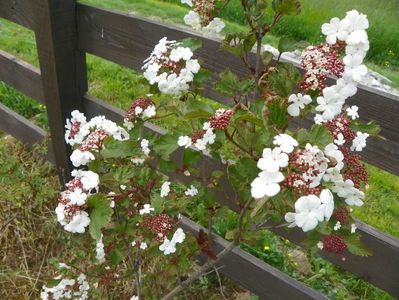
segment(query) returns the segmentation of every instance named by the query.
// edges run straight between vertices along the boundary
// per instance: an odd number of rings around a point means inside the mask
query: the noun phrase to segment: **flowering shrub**
[[[250,31],[226,34],[221,49],[237,56],[248,67],[248,74],[240,76],[228,69],[224,70],[214,84],[214,89],[231,100],[231,107],[215,108],[198,99],[205,81],[212,78],[211,73],[203,68],[193,53],[202,45],[198,40],[169,41],[166,37],[160,40],[144,63],[143,70],[153,92],[173,95],[165,102],[158,103],[152,95],[136,99],[126,113],[122,127],[102,116],[95,117],[88,121],[82,112],[74,111],[67,121],[65,139],[73,148],[71,160],[76,169],[60,196],[56,212],[58,221],[67,232],[84,234],[87,230],[94,240],[93,249],[87,261],[86,274],[98,273],[91,285],[93,296],[105,290],[112,278],[133,276],[138,299],[145,284],[142,279],[141,269],[148,259],[161,256],[169,260],[168,275],[188,274],[186,279],[162,299],[171,299],[198,277],[212,269],[219,260],[244,241],[250,243],[253,228],[280,226],[297,227],[308,235],[307,245],[310,249],[332,252],[343,258],[347,250],[357,255],[371,255],[362,243],[351,215],[351,206],[363,206],[368,176],[359,154],[366,145],[367,137],[378,134],[378,126],[371,122],[366,124],[360,121],[357,106],[346,106],[346,99],[356,94],[357,84],[368,69],[362,64],[369,46],[366,31],[369,25],[366,16],[355,11],[349,11],[342,20],[335,18],[321,27],[327,43],[305,48],[301,58],[303,76],[295,67],[280,60],[281,53],[295,49],[295,44],[288,38],[281,38],[277,52],[262,44],[263,38],[284,15],[297,15],[300,11],[299,1],[274,1],[274,17],[272,23],[265,23],[266,1],[241,1]],[[238,196],[228,201],[240,208],[237,228],[227,234],[232,244],[217,255],[212,251],[210,235],[214,218],[222,218],[225,211],[217,201],[217,195],[225,195],[226,180]],[[185,17],[185,22],[197,29],[219,32],[224,26],[217,16],[222,1],[181,0],[193,9]],[[57,283],[51,288],[43,287],[42,299],[78,296],[86,300],[89,287],[84,274],[76,280],[57,277]],[[181,215],[192,211],[207,219],[209,233],[202,231],[195,241],[182,229]],[[146,132],[144,121],[171,116],[179,116],[179,127],[162,137]],[[190,275],[187,260],[200,251],[209,258],[208,262]],[[204,170],[199,163],[202,155],[210,156],[227,167],[217,171]],[[305,128],[290,127],[299,119],[312,120],[314,124]],[[172,181],[183,176],[190,182],[186,188]],[[334,85],[328,85],[326,81],[330,75],[336,78]],[[165,116],[159,113],[163,110],[169,111]]]

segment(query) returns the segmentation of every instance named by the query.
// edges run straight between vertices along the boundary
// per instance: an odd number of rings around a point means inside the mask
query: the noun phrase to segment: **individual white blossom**
[[[192,145],[192,141],[190,137],[186,136],[180,136],[177,143],[179,143],[177,144],[181,147],[189,148]]]
[[[200,15],[196,12],[192,10],[190,10],[184,17],[184,23],[197,30],[200,29],[201,29],[201,19]]]
[[[279,147],[277,147],[273,149],[269,148],[265,148],[263,151],[262,158],[260,158],[257,164],[258,168],[262,170],[262,171],[275,172],[279,171],[280,168],[287,167],[288,165],[289,158],[287,154],[283,152],[282,151]]]
[[[344,156],[343,154],[338,148],[335,144],[331,143],[327,145],[324,150],[325,156],[329,159],[331,163],[335,163],[335,168],[339,170],[341,170],[344,166]],[[324,176],[324,171],[323,174]]]
[[[326,221],[328,221],[331,217],[333,213],[334,209],[334,199],[333,195],[329,189],[324,189],[320,194],[320,196],[319,197],[321,202],[320,209],[321,210]]]
[[[143,209],[140,209],[139,213],[141,214],[139,215],[149,214],[156,209],[152,208],[150,204],[144,204]]]
[[[122,191],[126,190],[127,186],[123,184],[122,184],[119,186]]]
[[[369,134],[367,133],[357,132],[357,134],[352,143],[351,150],[354,151],[362,151],[365,146],[366,148],[366,141],[369,136]]]
[[[197,195],[198,193],[198,191],[196,187],[192,185],[185,191],[185,195],[188,196],[193,197]]]
[[[337,40],[344,41],[345,41],[348,36],[348,25],[346,21],[342,22],[339,18],[335,17],[331,19],[329,23],[326,23],[322,25],[321,30],[322,28],[322,33],[326,36],[326,40],[328,44],[333,45],[337,43]]]
[[[145,159],[139,158],[132,158],[131,161],[133,164],[138,165],[142,165],[145,161]]]
[[[270,197],[274,196],[279,193],[280,189],[279,183],[284,180],[284,175],[280,172],[269,172],[263,171],[259,173],[257,178],[255,178],[251,184],[251,194],[253,198],[258,199],[265,197],[265,196]]]
[[[341,146],[345,144],[345,142],[346,142],[342,133],[340,133],[338,134],[336,139],[334,139],[334,143],[339,146]]]
[[[294,148],[295,147],[299,145],[297,141],[292,137],[286,134],[279,134],[274,137],[273,143],[274,145],[278,145],[282,151],[289,154],[289,153],[293,152]]]
[[[295,213],[288,212],[285,216],[285,220],[290,223],[289,227],[293,227],[297,226],[301,228],[305,232],[315,229],[317,227],[318,223],[323,221],[325,217],[322,209],[321,208],[321,202],[320,198],[314,195],[310,195],[306,196],[303,196],[298,199],[295,204]]]
[[[292,94],[288,99],[288,103],[289,105],[287,110],[290,115],[294,117],[296,117],[300,115],[301,108],[302,109],[304,109],[305,105],[309,104],[312,102],[312,98],[308,95],[303,95],[299,93],[300,94]]]
[[[161,189],[160,195],[162,199],[163,198],[167,196],[168,196],[168,195],[170,191],[170,184],[172,184],[168,181],[166,181],[162,184]]]
[[[135,295],[134,295],[129,299],[132,300],[139,300],[139,297]],[[183,1],[185,0],[183,0],[181,0]],[[189,0],[186,0],[187,1]]]
[[[147,243],[143,242],[141,242],[140,245],[140,249],[142,250],[146,250],[148,247]]]
[[[355,120],[359,118],[358,110],[359,108],[355,105],[352,106],[346,109],[347,115],[353,120]]]
[[[79,149],[75,149],[72,154],[71,153],[70,159],[74,167],[78,167],[82,166],[87,165],[87,163],[93,160],[95,160],[95,157],[91,152],[87,151],[82,151]]]
[[[176,252],[176,245],[179,244],[183,243],[186,237],[184,231],[180,228],[178,228],[174,234],[171,240],[170,240],[167,238],[164,239],[163,243],[159,246],[159,250],[163,252],[165,256]]]
[[[338,231],[342,226],[339,220],[338,222],[337,220],[336,224],[335,224],[333,229],[335,230],[333,231]]]
[[[208,25],[204,27],[205,31],[213,32],[215,33],[219,33],[224,29],[225,25],[225,23],[219,18],[217,17],[213,19]]]
[[[344,198],[346,203],[351,206],[353,205],[356,206],[362,206],[363,204],[364,196],[365,198],[364,192],[361,191],[355,187],[353,181],[349,179],[348,179],[344,181],[343,180],[334,182],[334,186],[332,187],[332,191],[336,193],[339,197]]]
[[[323,242],[321,241],[320,240],[317,244],[317,248],[321,250],[323,250],[324,246]]]
[[[351,232],[352,234],[356,232],[357,228],[356,224],[354,223],[352,224],[351,225]]]
[[[69,193],[67,197],[71,203],[71,204],[81,206],[85,204],[87,199],[88,195],[81,190],[83,189],[77,188],[75,190]]]
[[[85,232],[85,228],[89,225],[90,221],[90,219],[88,213],[84,211],[79,211],[79,212],[75,214],[70,222],[64,226],[64,229],[69,232],[74,233],[83,233]]]

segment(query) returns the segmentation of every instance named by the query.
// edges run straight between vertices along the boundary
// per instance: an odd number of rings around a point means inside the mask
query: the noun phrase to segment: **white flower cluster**
[[[96,173],[89,171],[74,170],[71,175],[75,177],[66,185],[67,189],[61,193],[58,206],[55,210],[58,222],[63,226],[66,231],[74,233],[84,233],[86,227],[90,224],[90,219],[88,213],[84,211],[87,199],[93,193],[97,192],[99,184],[99,177]]]
[[[305,232],[314,229],[319,222],[330,219],[334,209],[334,199],[332,192],[336,193],[339,197],[343,198],[348,205],[354,205],[361,206],[363,203],[364,193],[355,187],[351,180],[344,180],[343,176],[341,172],[344,167],[344,155],[335,144],[331,143],[321,150],[316,146],[308,144],[304,148],[294,152],[295,147],[299,146],[298,142],[293,138],[286,134],[281,134],[274,137],[273,144],[277,146],[273,149],[269,148],[265,148],[262,155],[257,164],[258,167],[261,171],[251,184],[251,195],[256,199],[275,196],[281,191],[280,183],[286,179],[281,169],[289,167],[300,168],[306,166],[300,175],[301,180],[297,180],[293,182],[293,188],[297,184],[303,184],[310,188],[317,188],[323,183],[330,183],[331,189],[323,189],[319,197],[312,194],[300,197],[295,204],[295,213],[287,213],[285,217],[287,222],[289,222],[291,227],[296,226],[300,227]],[[290,161],[289,154],[294,158],[293,162]]]
[[[151,105],[144,109],[143,108],[139,106],[135,107],[134,111],[136,119],[137,118],[141,117],[139,118],[147,119],[156,116],[156,109],[155,105]],[[133,129],[134,128],[134,124],[132,121],[128,120],[125,117],[123,125],[129,130]]]
[[[252,197],[259,199],[265,197],[265,196],[270,197],[274,196],[279,193],[280,189],[279,183],[284,180],[284,176],[280,169],[288,166],[289,158],[287,154],[291,153],[294,149],[294,147],[299,145],[295,139],[285,133],[275,136],[273,144],[280,146],[273,149],[268,148],[264,149],[262,157],[258,162],[258,168],[262,170],[251,184],[251,191]]]
[[[285,220],[290,223],[289,227],[293,227],[297,226],[301,228],[305,232],[312,230],[317,227],[319,222],[328,221],[332,215],[334,208],[334,199],[332,194],[329,189],[325,189],[321,192],[320,197],[313,195],[303,196],[298,199],[295,204],[295,213],[288,212],[285,216]]]
[[[206,32],[215,33],[220,33],[223,29],[225,27],[225,23],[219,18],[218,17],[214,18],[205,26],[202,25],[202,21],[201,17],[199,13],[193,10],[190,10],[184,17],[184,22],[188,25],[197,30],[202,30]],[[193,7],[193,2],[190,0],[181,0],[181,4],[186,4],[191,7]]]
[[[198,194],[198,190],[195,186],[192,185],[185,191],[185,195],[191,197],[193,197],[197,195]]]
[[[43,286],[40,296],[41,300],[47,300],[52,299],[56,300],[61,299],[73,299],[84,300],[88,299],[88,292],[90,288],[89,284],[86,280],[86,275],[82,273],[77,279],[62,279],[59,277],[54,278],[62,280],[54,287],[50,288]]]
[[[194,140],[188,136],[180,136],[177,143],[180,147],[183,147],[188,148],[192,146],[197,150],[206,153],[207,149],[206,148],[208,144],[210,145],[214,144],[216,137],[214,130],[211,126],[210,122],[205,122],[203,126],[203,134],[198,138]]]
[[[117,126],[117,124],[107,119],[103,116],[97,116],[92,118],[88,123],[85,116],[79,111],[76,110],[71,113],[72,117],[71,119],[67,119],[65,127],[66,128],[65,137],[66,143],[72,146],[76,145],[80,145],[80,148],[74,150],[70,158],[72,163],[75,167],[79,167],[85,165],[91,160],[95,160],[95,155],[91,152],[96,152],[102,142],[107,136],[111,136],[117,140],[126,140],[130,137],[126,130],[121,127]]]
[[[345,42],[346,46],[345,51],[345,56],[343,60],[345,67],[343,75],[334,86],[326,87],[323,91],[323,95],[317,98],[318,105],[315,109],[321,114],[316,116],[316,121],[321,122],[328,121],[332,119],[341,112],[347,98],[353,96],[357,90],[357,85],[367,73],[367,67],[362,63],[365,57],[369,48],[368,36],[366,30],[369,25],[366,15],[362,14],[355,10],[348,11],[345,18],[341,20],[337,18],[333,18],[330,22],[322,25],[322,32],[326,37],[327,43],[334,44],[338,41]]]
[[[148,80],[151,85],[156,84],[161,92],[167,94],[178,94],[189,89],[189,84],[194,80],[194,75],[201,69],[197,59],[192,59],[193,53],[189,48],[180,46],[179,42],[173,41],[168,41],[166,37],[163,37],[155,47],[149,58],[144,61],[144,65],[142,69],[144,70],[144,77]]]
[[[183,243],[183,242],[185,239],[185,235],[184,231],[180,228],[178,228],[174,234],[171,240],[170,240],[167,238],[164,239],[163,243],[159,246],[159,250],[163,252],[165,256],[176,252],[176,245],[179,244]]]
[[[148,156],[150,152],[149,145],[149,141],[146,139],[142,139],[140,144],[142,151],[146,157],[147,156]]]

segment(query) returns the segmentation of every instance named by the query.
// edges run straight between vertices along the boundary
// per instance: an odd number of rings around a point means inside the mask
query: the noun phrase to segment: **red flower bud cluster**
[[[353,140],[356,136],[356,132],[355,132],[349,127],[352,121],[346,115],[341,113],[333,119],[325,123],[326,128],[330,131],[334,138],[337,138],[338,134],[342,134],[346,142],[349,142]]]
[[[206,26],[212,21],[214,17],[213,15],[215,8],[215,4],[216,0],[193,0],[193,10],[199,14],[201,18],[201,24],[202,26]]]
[[[153,101],[149,98],[140,97],[142,98],[137,98],[132,104],[126,113],[124,119],[126,120],[124,121],[129,121],[133,120],[137,118],[136,112],[136,108],[140,107],[143,112],[146,108],[147,108],[152,105],[154,105]]]
[[[343,254],[343,253],[347,248],[347,246],[343,238],[337,235],[328,235],[323,238],[323,250],[327,250],[326,251],[338,254]]]
[[[174,220],[172,218],[165,214],[158,214],[160,215],[150,216],[146,216],[143,221],[142,225],[147,228],[156,235],[156,240],[160,242],[162,242],[164,239],[170,232],[175,224]]]
[[[103,129],[96,129],[96,130],[88,135],[82,143],[80,147],[78,148],[82,151],[90,151],[93,149],[99,149],[101,146],[105,138],[106,138],[110,135]]]
[[[222,111],[223,112],[217,113],[213,116],[209,118],[209,121],[212,128],[216,129],[225,130],[229,125],[233,115],[234,115],[234,111],[232,110],[224,110]]]
[[[202,131],[198,131],[193,133],[191,137],[191,140],[193,144],[195,144],[197,140],[202,139],[204,137],[205,133],[205,132],[203,129]]]
[[[344,156],[344,160],[345,166],[342,172],[344,179],[349,179],[353,181],[356,188],[360,188],[362,185],[367,184],[369,180],[369,176],[367,170],[365,166],[361,161],[361,156],[357,154],[352,153],[349,149],[345,147],[341,147],[340,151],[341,150]]]
[[[349,210],[345,207],[341,207],[337,209],[336,209],[334,213],[334,218],[342,224],[348,224],[349,222],[349,214],[350,214]]]
[[[341,78],[344,70],[344,65],[337,50],[341,48],[322,44],[317,46],[310,46],[305,49],[301,57],[301,65],[305,71],[303,80],[301,84],[301,90],[306,93],[310,90],[318,91],[321,92],[325,87],[325,81],[329,73]]]
[[[296,173],[291,173],[286,177],[282,183],[282,187],[283,186],[287,188],[291,188],[295,195],[298,196],[311,195],[311,194],[319,196],[321,189],[320,187],[313,188],[310,188],[308,183],[304,180],[302,176]]]

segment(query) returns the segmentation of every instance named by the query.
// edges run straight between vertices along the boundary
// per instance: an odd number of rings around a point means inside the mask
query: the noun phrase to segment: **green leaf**
[[[244,180],[247,181],[251,181],[256,177],[259,172],[257,165],[255,161],[249,158],[242,158],[239,162],[234,165],[230,167],[230,172],[232,173],[239,178]]]
[[[91,207],[89,230],[91,237],[95,240],[99,240],[101,236],[101,229],[107,226],[111,219],[113,212],[112,208],[110,206],[109,200],[102,194],[96,194],[88,198],[88,205],[90,209]]]
[[[237,56],[242,57],[248,52],[251,51],[251,50],[256,42],[256,37],[254,34],[247,32],[241,32],[237,33],[231,33],[227,34],[222,42],[221,47],[221,49],[229,52]]]
[[[284,15],[292,16],[299,15],[301,11],[301,4],[299,0],[273,0],[272,4],[273,8],[276,13],[280,13]]]
[[[195,100],[196,99],[191,99],[186,102],[186,103],[183,114],[185,119],[190,119],[207,118],[214,114],[215,111],[212,106],[211,106],[203,101]]]
[[[272,90],[279,95],[283,97],[287,97],[292,94],[296,86],[301,78],[301,74],[297,68],[291,64],[287,63],[279,63],[275,71],[269,77],[269,83]]]
[[[322,148],[333,142],[333,137],[326,127],[322,126],[324,125],[314,124],[316,125],[313,125],[309,133],[309,142]]]
[[[274,56],[271,52],[265,51],[263,52],[262,53],[262,60],[263,64],[267,66],[272,60]]]
[[[220,74],[220,80],[216,82],[214,86],[217,91],[223,94],[230,96],[234,96],[238,94],[244,95],[250,92],[254,86],[254,80],[250,80],[248,79],[240,81],[239,77],[235,74],[229,69],[227,69]]]
[[[172,153],[179,148],[178,143],[177,145],[178,137],[179,136],[172,134],[166,134],[161,137],[154,142],[154,144],[153,149],[156,154],[165,160],[168,160],[169,157],[171,153]]]
[[[184,149],[183,160],[183,165],[187,167],[187,166],[191,166],[200,160],[201,156],[200,152],[192,150],[193,149],[188,148],[186,149]]]
[[[246,111],[240,110],[236,112],[233,122],[234,125],[238,124],[238,122],[243,121],[247,121],[254,124],[258,126],[263,126],[263,120],[261,119],[257,116],[252,113]]]
[[[180,41],[180,46],[183,47],[187,47],[194,51],[202,47],[202,41],[200,39],[194,38],[187,38]]]
[[[287,105],[282,99],[275,99],[277,100],[270,101],[267,105],[267,110],[268,108],[267,115],[268,125],[273,125],[277,127],[279,129],[285,129],[288,124],[289,118],[288,120]]]
[[[138,147],[136,143],[132,141],[107,140],[104,144],[104,148],[100,151],[100,154],[105,158],[121,158],[130,157],[139,152]]]
[[[294,51],[296,48],[296,41],[292,38],[287,36],[283,36],[285,37],[280,38],[278,49],[281,52],[279,53]]]
[[[371,121],[367,123],[363,123],[363,122],[359,120],[355,120],[354,122],[353,120],[349,127],[353,130],[357,132],[358,131],[369,134],[372,136],[378,136],[381,130],[381,127],[373,121]]]
[[[124,258],[124,256],[123,251],[117,248],[114,248],[109,254],[109,256],[111,264],[115,266],[119,264]]]
[[[372,254],[371,252],[362,242],[359,235],[355,234],[351,234],[351,235],[346,237],[345,240],[348,247],[348,251],[355,255],[362,256],[371,256]]]

